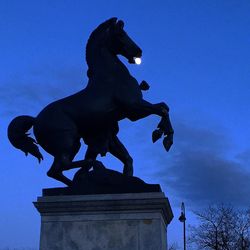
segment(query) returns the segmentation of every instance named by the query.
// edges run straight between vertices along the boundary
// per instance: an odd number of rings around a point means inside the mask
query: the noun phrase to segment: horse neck
[[[121,75],[128,74],[129,76],[129,72],[125,65],[123,64],[117,56],[112,54],[108,49],[108,48],[101,46],[96,46],[92,45],[94,46],[89,47],[89,49],[86,57],[88,66],[89,66],[90,74],[100,77],[105,77],[111,75],[115,76],[116,75]]]

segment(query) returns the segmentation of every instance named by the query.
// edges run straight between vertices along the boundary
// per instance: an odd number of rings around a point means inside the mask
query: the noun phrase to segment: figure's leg
[[[110,139],[109,148],[110,153],[116,157],[118,159],[124,164],[123,173],[125,175],[129,176],[133,176],[133,160],[132,158],[125,147],[118,138],[119,137],[115,136],[114,136],[111,141]]]

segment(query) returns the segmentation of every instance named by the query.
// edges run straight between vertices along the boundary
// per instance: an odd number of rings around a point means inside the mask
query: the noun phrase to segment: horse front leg
[[[163,141],[163,145],[168,152],[173,143],[173,138],[174,130],[173,130],[169,116],[169,110],[168,106],[164,103],[152,104],[144,100],[141,101],[141,102],[130,105],[130,114],[128,118],[133,121],[146,117],[152,114],[155,114],[161,116],[161,120],[157,127],[157,128],[152,134],[152,138],[153,142],[155,142],[161,138],[164,134],[165,137]]]
[[[168,106],[164,103],[155,104],[164,109],[164,107],[167,111],[166,115],[162,117],[160,122],[157,127],[157,129],[153,131],[152,136],[152,140],[154,144],[157,140],[159,140],[164,134],[164,137],[163,144],[167,152],[170,149],[173,143],[173,137],[174,131],[172,127],[169,115],[169,110]]]
[[[160,122],[157,127],[157,129],[153,131],[152,136],[152,140],[154,144],[157,140],[159,140],[164,134],[163,144],[167,152],[168,151],[169,151],[173,143],[173,139],[174,131],[171,124],[170,119],[168,113],[166,117],[162,117]]]

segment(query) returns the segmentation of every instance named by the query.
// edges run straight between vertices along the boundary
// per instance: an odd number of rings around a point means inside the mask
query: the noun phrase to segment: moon
[[[136,57],[135,56],[134,60],[137,65],[140,65],[142,60],[140,59],[142,58]]]

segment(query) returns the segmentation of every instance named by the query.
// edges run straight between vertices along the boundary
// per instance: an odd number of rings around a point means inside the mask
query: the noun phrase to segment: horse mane
[[[87,42],[86,49],[86,61],[88,65],[89,69],[91,67],[90,63],[92,55],[93,50],[95,50],[96,45],[101,44],[99,43],[103,42],[104,37],[104,33],[110,25],[111,25],[118,20],[116,19],[118,18],[115,17],[111,18],[99,25],[91,34]]]

